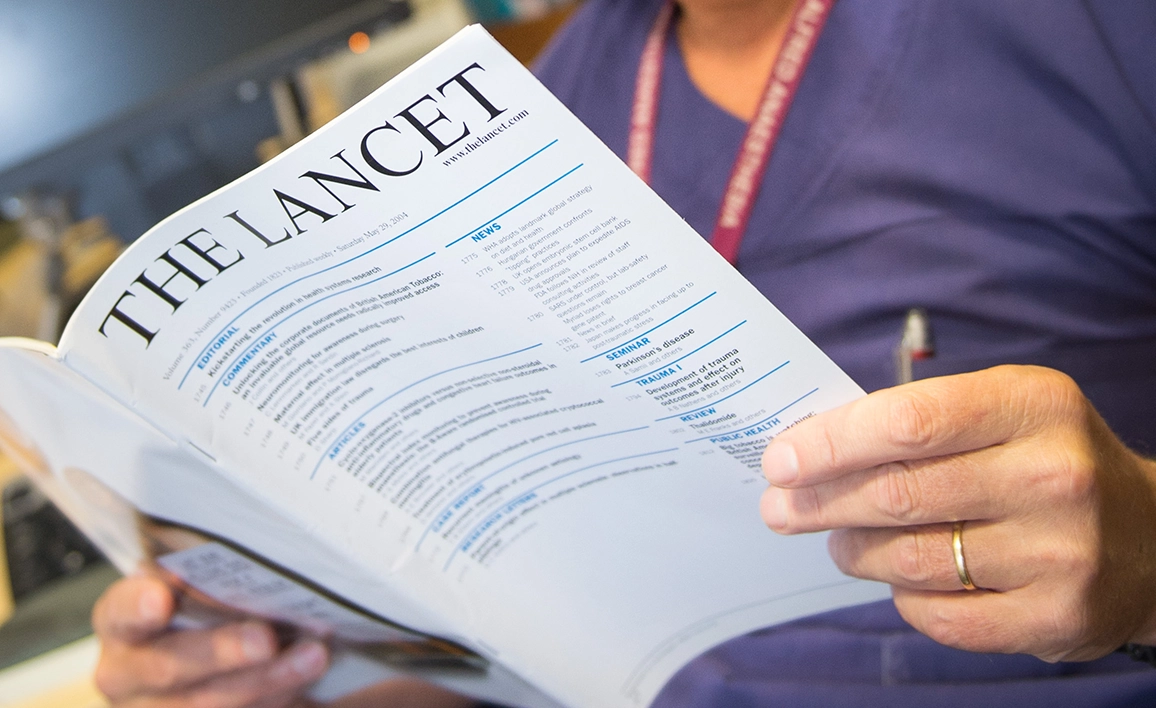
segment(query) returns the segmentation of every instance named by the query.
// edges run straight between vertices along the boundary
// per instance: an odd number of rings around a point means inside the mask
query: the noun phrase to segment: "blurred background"
[[[480,21],[519,59],[528,65],[573,8],[573,0],[200,0],[194,3],[177,0],[4,0],[0,14],[0,336],[28,336],[55,343],[66,319],[89,288],[126,245],[168,215],[269,160],[364,97],[467,24]],[[96,708],[104,704],[90,681],[98,650],[89,621],[92,603],[120,575],[7,458],[0,458],[0,708]]]

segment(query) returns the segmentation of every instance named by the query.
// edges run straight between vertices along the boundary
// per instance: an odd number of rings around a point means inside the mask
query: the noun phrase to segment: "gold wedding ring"
[[[953,526],[952,543],[955,565],[959,579],[965,590],[972,591],[976,590],[977,586],[973,583],[967,568],[964,556],[963,547],[962,536],[964,521],[956,521]]]

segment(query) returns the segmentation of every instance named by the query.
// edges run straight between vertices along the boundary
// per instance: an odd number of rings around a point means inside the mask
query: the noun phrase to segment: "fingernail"
[[[763,473],[768,482],[774,485],[781,486],[787,485],[796,481],[799,475],[798,457],[794,448],[791,444],[786,442],[772,441],[764,452],[762,460]]]
[[[241,630],[241,646],[244,656],[247,661],[255,663],[266,660],[272,657],[274,651],[274,647],[269,633],[264,626],[256,623],[246,623]]]
[[[326,661],[326,653],[323,647],[317,642],[310,642],[293,647],[277,668],[276,673],[278,679],[286,680],[291,678],[300,681],[309,681],[319,678],[324,672]]]
[[[773,530],[778,530],[784,528],[787,522],[787,509],[786,492],[771,486],[764,493],[765,499],[761,509],[764,522]]]
[[[158,623],[164,621],[166,612],[167,599],[162,592],[150,587],[143,592],[139,599],[138,610],[141,621],[151,623]]]

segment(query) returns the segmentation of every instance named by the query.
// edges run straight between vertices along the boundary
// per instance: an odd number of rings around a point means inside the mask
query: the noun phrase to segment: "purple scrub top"
[[[936,358],[915,364],[917,377],[963,372],[1002,363],[1037,363],[1072,374],[1118,435],[1138,449],[1156,453],[1156,7],[1152,0],[1013,2],[1002,0],[838,0],[815,51],[770,163],[738,260],[739,270],[868,391],[894,383],[893,354],[909,307],[927,309],[937,342]],[[1048,664],[1031,657],[971,654],[939,646],[905,625],[890,603],[877,603],[813,617],[730,641],[690,664],[667,685],[655,706],[1111,706],[1156,705],[1156,670],[1116,654],[1095,662]],[[624,156],[638,56],[662,0],[588,0],[536,67],[542,81],[620,156]],[[675,41],[669,41],[665,61],[651,186],[701,234],[710,232],[746,124],[709,102],[690,81]]]

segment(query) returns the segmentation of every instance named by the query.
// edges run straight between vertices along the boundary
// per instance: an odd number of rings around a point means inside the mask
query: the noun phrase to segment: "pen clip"
[[[896,384],[910,383],[913,379],[913,362],[929,359],[935,356],[934,338],[926,310],[919,308],[910,308],[906,314],[902,336],[895,351]]]

